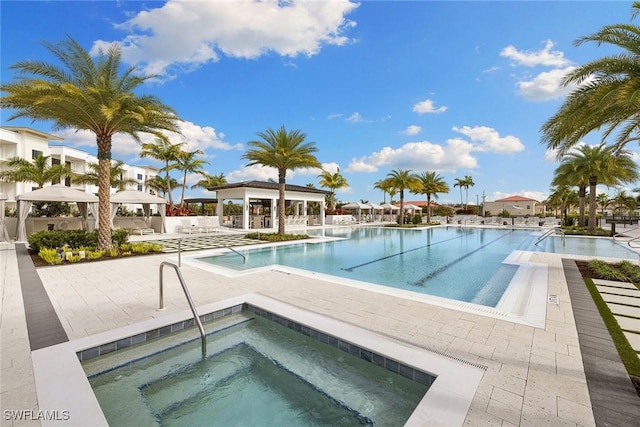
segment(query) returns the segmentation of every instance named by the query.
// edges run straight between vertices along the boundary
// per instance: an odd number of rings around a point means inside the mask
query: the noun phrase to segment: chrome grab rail
[[[243,258],[243,263],[246,263],[246,257],[242,254],[234,249],[230,247],[228,247],[226,248],[235,253]]]
[[[173,268],[176,272],[191,310],[194,316],[194,320],[200,332],[201,338],[202,356],[206,357],[206,335],[201,321],[198,315],[194,304],[186,285],[186,283],[177,265],[173,263],[165,261],[161,261],[159,269],[159,308],[160,310],[164,309],[163,294],[163,267],[167,265]]]
[[[534,245],[538,245],[541,241],[545,239],[552,234],[558,233],[561,235],[563,246],[565,246],[566,240],[566,235],[564,232],[561,227],[553,227],[555,228],[549,230],[539,237],[534,244]]]

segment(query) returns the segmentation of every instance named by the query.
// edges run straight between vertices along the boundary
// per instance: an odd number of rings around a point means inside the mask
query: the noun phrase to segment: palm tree
[[[465,184],[465,178],[455,178],[454,188],[457,187],[459,187],[460,191],[460,197],[461,203],[460,205],[462,209],[464,205],[463,202],[462,190]]]
[[[145,181],[145,185],[157,193],[162,194],[162,198],[166,198],[167,193],[170,193],[171,189],[177,187],[178,183],[176,179],[172,177],[153,176]]]
[[[259,165],[277,168],[278,174],[279,193],[278,210],[278,234],[285,234],[285,190],[287,170],[305,167],[322,167],[314,154],[317,150],[314,142],[305,142],[306,135],[298,130],[287,131],[283,125],[278,130],[268,129],[257,134],[263,141],[250,141],[246,144],[254,148],[243,154],[242,158],[250,161],[246,166]]]
[[[566,224],[567,220],[567,210],[577,203],[578,199],[577,191],[571,189],[571,187],[566,185],[560,185],[554,188],[546,203],[551,206],[556,206],[560,208],[563,219],[563,223]]]
[[[594,34],[580,38],[574,44],[579,45],[589,42],[594,42],[598,45],[610,45],[619,48],[623,51],[590,62],[578,67],[566,75],[563,82],[564,85],[577,84],[577,88],[567,97],[558,111],[542,125],[542,141],[549,149],[558,149],[558,155],[562,156],[592,131],[602,130],[602,142],[618,130],[614,145],[616,149],[622,149],[628,142],[640,140],[640,114],[636,105],[636,94],[640,88],[640,51],[638,47],[638,38],[640,34],[640,27],[629,24],[616,24],[605,26]],[[640,2],[634,2],[632,6],[632,21],[640,12]]]
[[[141,158],[150,157],[164,162],[165,166],[159,170],[165,173],[165,184],[169,186],[167,189],[167,193],[169,197],[169,208],[173,208],[173,200],[172,195],[173,183],[169,176],[170,171],[176,168],[179,156],[182,151],[181,147],[183,143],[173,144],[165,138],[156,138],[153,143],[143,143],[140,155]]]
[[[390,192],[391,188],[390,184],[388,180],[389,179],[383,179],[376,181],[373,186],[373,188],[381,190],[383,193],[383,204],[386,204],[386,194]]]
[[[432,214],[431,197],[433,196],[434,200],[438,198],[438,193],[448,193],[450,190],[448,185],[441,176],[434,171],[424,172],[419,176],[420,180],[420,188],[419,193],[427,195],[427,222],[430,223]]]
[[[627,150],[621,149],[601,144],[597,146],[583,145],[567,153],[559,169],[564,165],[569,172],[580,178],[581,183],[586,181],[589,187],[589,213],[588,232],[594,233],[596,229],[596,213],[597,209],[596,196],[596,188],[598,183],[608,186],[612,186],[635,181],[639,178],[638,167]]]
[[[579,215],[578,216],[578,226],[584,227],[585,223],[585,203],[589,178],[589,173],[588,169],[581,166],[578,161],[579,159],[573,159],[566,158],[556,169],[554,173],[554,177],[552,181],[552,186],[567,186],[571,187],[578,186]]]
[[[122,191],[126,189],[128,185],[137,184],[139,183],[136,179],[125,177],[126,171],[124,167],[125,163],[120,160],[113,161],[110,170],[110,187],[119,189],[117,191]],[[79,184],[86,184],[98,186],[99,184],[99,164],[95,163],[89,163],[88,166],[89,171],[84,174],[76,175],[72,177],[72,182]]]
[[[20,157],[15,157],[9,158],[6,162],[6,166],[10,169],[0,172],[0,180],[7,182],[28,182],[35,183],[39,189],[44,187],[45,184],[60,180],[66,177],[72,176],[70,165],[62,164],[51,165],[49,160],[51,156],[45,156],[38,154],[32,162]]]
[[[99,51],[96,60],[72,38],[68,38],[57,44],[45,43],[45,48],[55,56],[65,67],[29,59],[10,66],[21,75],[16,81],[0,85],[0,91],[8,94],[0,99],[0,108],[17,110],[9,119],[28,118],[34,120],[52,120],[54,130],[71,129],[91,131],[96,137],[97,155],[100,167],[99,176],[99,219],[98,248],[105,249],[111,248],[110,216],[110,176],[112,137],[123,132],[139,142],[139,133],[146,132],[163,138],[162,131],[179,132],[178,117],[172,109],[153,96],[137,94],[139,87],[152,76],[135,75],[136,68],[132,67],[125,70],[120,75],[122,49],[116,44],[111,45],[107,52]]]
[[[339,167],[336,172],[332,173],[328,171],[323,170],[318,177],[320,178],[319,185],[323,187],[329,188],[331,192],[331,197],[328,198],[330,202],[329,211],[333,212],[335,208],[335,190],[339,188],[343,188],[348,187],[347,181],[340,173]]]
[[[182,151],[178,154],[176,170],[177,169],[183,172],[183,178],[180,206],[184,207],[184,199],[186,187],[187,175],[189,173],[194,173],[202,175],[204,173],[203,168],[204,165],[210,163],[204,160],[195,157],[206,153],[199,149],[191,152]]]
[[[404,190],[407,189],[411,191],[417,191],[420,185],[420,181],[419,177],[408,170],[397,169],[391,171],[387,176],[390,186],[398,191],[400,195],[400,204],[399,223],[400,225],[404,224]]]
[[[637,203],[636,199],[632,196],[627,194],[624,190],[620,190],[613,198],[613,202],[619,212],[623,214],[624,209],[626,209],[630,215],[637,207]]]
[[[611,198],[605,193],[599,193],[596,197],[596,201],[599,206],[601,207],[601,214],[604,215],[605,213],[605,209],[613,202]]]
[[[204,177],[195,184],[190,187],[192,189],[199,188],[203,188],[207,189],[227,184],[228,183],[223,173],[216,175],[209,175],[205,173],[201,175]]]

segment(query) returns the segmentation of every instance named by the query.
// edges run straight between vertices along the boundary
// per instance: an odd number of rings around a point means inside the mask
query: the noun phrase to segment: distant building
[[[7,170],[6,162],[9,158],[18,157],[31,161],[40,154],[50,157],[51,164],[68,164],[73,172],[77,174],[84,174],[90,171],[89,163],[98,163],[97,157],[87,152],[51,142],[64,141],[60,137],[25,127],[2,126],[0,130],[0,170]],[[127,190],[136,190],[146,192],[150,192],[145,183],[147,179],[157,175],[159,169],[148,166],[133,166],[124,164],[126,174],[125,178],[132,178],[138,182],[127,186]],[[5,206],[14,209],[16,205],[16,195],[32,191],[37,188],[35,184],[30,182],[0,182],[0,193],[5,193],[8,198]],[[69,178],[62,182],[69,187],[77,188],[89,193],[98,195],[98,186],[86,184],[73,184]],[[139,206],[131,205],[128,209],[134,209]],[[112,193],[116,192],[117,188],[112,188]],[[54,182],[47,185],[58,183]]]
[[[483,207],[483,211],[486,215],[487,211],[493,216],[499,215],[501,212],[506,211],[512,216],[533,216],[541,214],[545,214],[545,204],[533,199],[517,195],[513,195],[505,198],[496,200],[492,202],[484,202]]]

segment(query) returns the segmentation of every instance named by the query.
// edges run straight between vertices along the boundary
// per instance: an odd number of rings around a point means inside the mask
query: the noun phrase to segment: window
[[[137,186],[137,190],[140,191],[144,190],[142,188],[142,184],[138,184]]]
[[[143,179],[143,175],[141,174],[137,174],[137,180],[141,180]]]
[[[43,155],[43,152],[38,150],[32,150],[32,159],[36,159],[38,157]]]

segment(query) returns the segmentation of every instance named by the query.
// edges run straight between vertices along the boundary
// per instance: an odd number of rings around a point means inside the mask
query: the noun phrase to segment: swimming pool
[[[292,245],[240,250],[243,257],[228,251],[219,251],[213,255],[196,257],[198,262],[211,264],[235,271],[249,271],[273,265],[280,265],[449,299],[491,307],[497,306],[520,265],[503,262],[514,251],[569,253],[581,255],[631,258],[635,256],[634,252],[614,243],[611,239],[566,238],[564,244],[560,237],[549,237],[536,244],[540,231],[509,229],[446,227],[419,229],[363,228],[327,229],[321,232],[323,237],[339,238],[331,241],[297,243]]]

